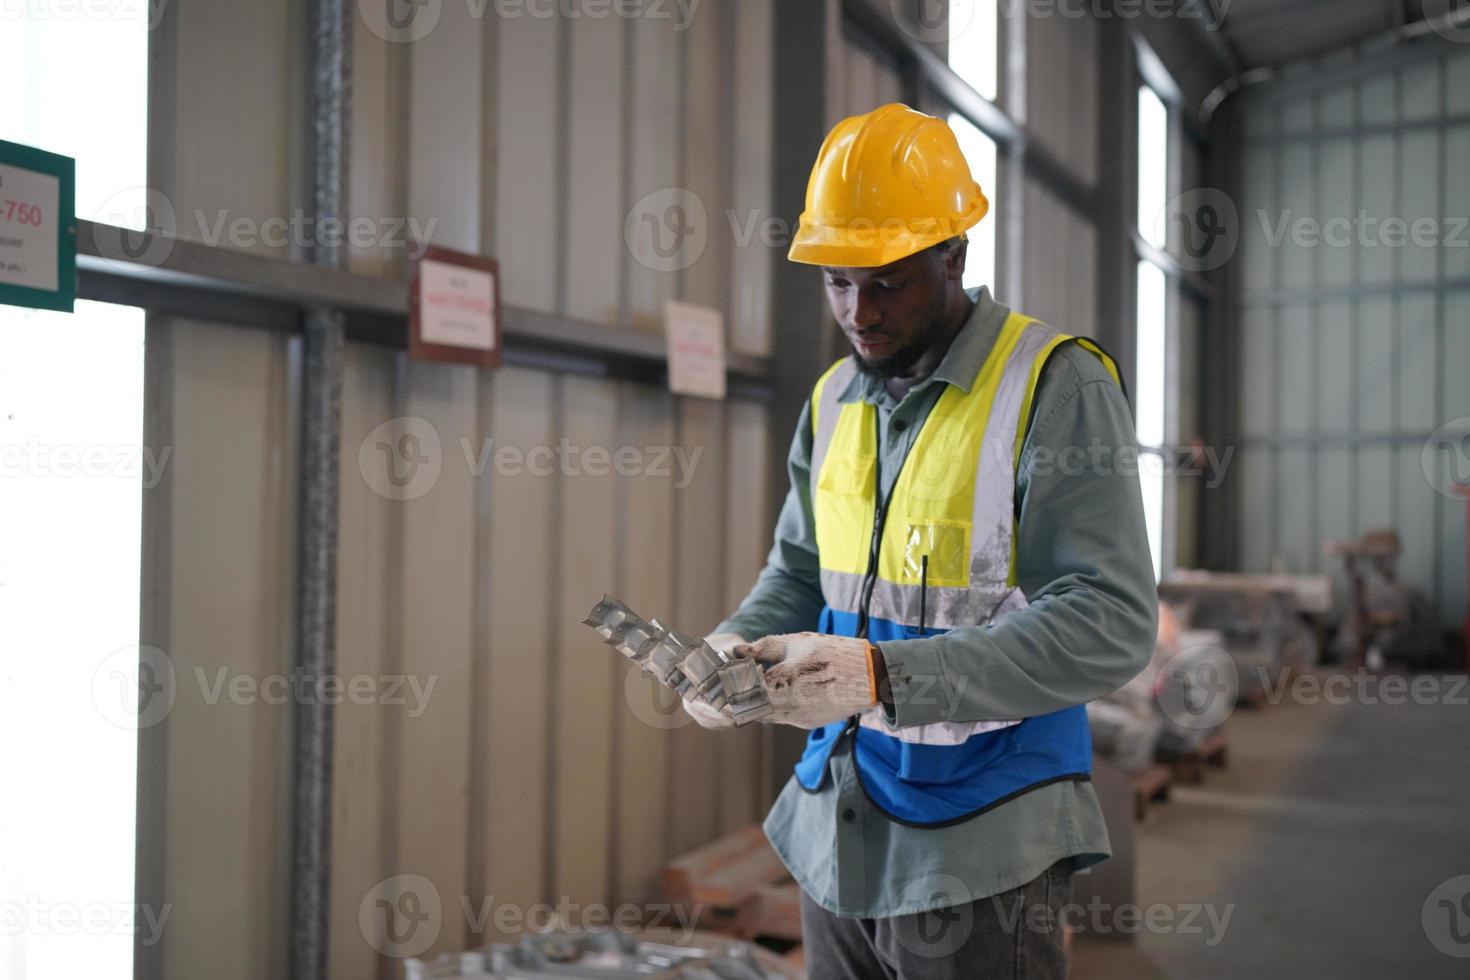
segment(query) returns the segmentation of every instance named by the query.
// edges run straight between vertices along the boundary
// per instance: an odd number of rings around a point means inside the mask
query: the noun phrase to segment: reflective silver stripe
[[[816,415],[810,466],[811,494],[815,500],[816,485],[828,450],[833,437],[842,405],[838,399],[851,381],[857,370],[852,357],[847,357],[833,370],[822,386],[819,399],[815,405]]]
[[[840,572],[826,569],[819,569],[821,590],[826,604],[834,610],[856,614],[859,610],[863,576],[851,573]]]
[[[859,717],[859,722],[862,726],[909,744],[940,745],[960,745],[973,736],[1010,727],[1019,724],[1021,720],[990,720],[965,723],[939,722],[913,726],[897,727],[890,725],[882,706],[874,706],[864,711]]]
[[[1044,347],[1057,333],[1039,322],[1032,321],[1026,325],[1011,354],[1001,378],[989,414],[979,456],[974,497],[971,552],[971,589],[990,596],[1003,597],[1008,590],[1013,531],[1015,490],[1014,447],[1020,424],[1020,410],[1026,394],[1033,362]]]
[[[1015,609],[1017,601],[1024,602],[1024,595],[1016,588],[1003,586],[999,589],[944,587],[928,587],[924,595],[924,624],[925,628],[946,629],[969,625],[986,625]],[[871,617],[909,625],[918,626],[921,587],[917,585],[900,585],[881,579],[875,579],[869,609]]]

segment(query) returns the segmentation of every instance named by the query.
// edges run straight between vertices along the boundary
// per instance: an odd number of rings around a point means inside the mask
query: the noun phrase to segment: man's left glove
[[[735,646],[733,654],[755,659],[771,666],[765,671],[765,680],[774,712],[763,720],[812,729],[849,717],[877,703],[873,659],[880,654],[864,639],[806,632],[768,636],[754,642]]]

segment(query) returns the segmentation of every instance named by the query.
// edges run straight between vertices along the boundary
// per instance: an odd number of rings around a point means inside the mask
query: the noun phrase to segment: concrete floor
[[[1144,908],[1157,902],[1174,910],[1203,903],[1228,920],[1217,930],[1203,914],[1191,924],[1202,932],[1177,929],[1143,930],[1131,944],[1084,938],[1074,948],[1071,976],[1080,980],[1291,978],[1470,977],[1470,876],[1427,901],[1441,882],[1470,872],[1470,686],[1463,675],[1439,677],[1437,703],[1387,704],[1394,691],[1369,689],[1343,704],[1287,698],[1259,709],[1239,708],[1228,721],[1229,768],[1209,771],[1200,787],[1175,787],[1171,801],[1157,806],[1137,835],[1137,903]],[[1442,897],[1456,903],[1461,942],[1456,944]],[[1429,939],[1430,932],[1460,958],[1441,952]]]

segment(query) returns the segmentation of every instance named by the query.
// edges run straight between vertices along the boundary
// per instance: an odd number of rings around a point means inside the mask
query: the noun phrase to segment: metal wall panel
[[[262,696],[287,676],[293,660],[294,523],[299,342],[284,336],[150,314],[147,323],[145,444],[172,451],[161,482],[144,490],[142,641],[171,657],[177,698],[163,720],[139,734],[139,904],[170,912],[160,944],[137,949],[138,975],[251,977],[283,975],[287,968],[291,708]],[[171,6],[150,36],[149,184],[171,204],[179,233],[195,239],[219,232],[218,245],[284,255],[290,248],[232,234],[231,223],[289,216],[294,170],[288,139],[296,119],[291,92],[299,69],[291,45],[295,26],[289,4],[272,2],[251,6]]]
[[[442,901],[433,953],[496,937],[496,919],[467,919],[464,905],[646,901],[666,859],[760,816],[771,781],[763,732],[703,733],[666,699],[645,714],[615,659],[577,622],[605,589],[695,632],[715,625],[751,584],[769,543],[767,406],[677,399],[658,388],[514,367],[494,372],[412,362],[402,352],[349,343],[344,372],[337,650],[343,676],[408,676],[431,687],[426,704],[344,703],[336,715],[330,957],[332,976],[386,975],[397,967],[359,917],[398,873],[427,878]],[[769,218],[772,4],[704,0],[687,32],[660,20],[475,16],[476,6],[445,7],[426,38],[390,43],[355,16],[351,214],[385,220],[412,214],[436,242],[499,256],[505,303],[604,321],[610,329],[661,328],[662,299],[678,294],[723,310],[736,350],[769,348],[770,265],[782,246],[734,248],[725,213],[733,202]],[[211,704],[198,695],[192,668],[265,678],[292,665],[298,340],[261,331],[152,317],[149,328],[150,442],[175,448],[165,479],[147,498],[145,638],[175,655],[181,696],[167,722],[144,740],[140,901],[173,906],[164,945],[139,962],[147,975],[277,976],[287,972],[290,706]],[[301,173],[300,11],[282,2],[252,7],[172,7],[153,39],[152,180],[180,211],[263,218],[290,214]],[[684,184],[701,196],[711,222],[702,256],[686,269],[655,273],[631,261],[621,237],[631,195]],[[662,475],[592,476],[502,469],[493,448],[555,451],[561,446],[638,447]],[[394,500],[370,471],[425,427],[437,436],[438,477],[423,495]],[[402,240],[353,246],[353,269],[402,275]],[[692,480],[665,451],[676,444],[698,460]]]
[[[483,743],[474,747],[480,808],[474,817],[479,828],[483,866],[476,869],[483,892],[511,905],[525,906],[544,899],[549,887],[551,747],[552,666],[558,561],[552,549],[558,526],[550,478],[527,467],[491,466],[487,473],[489,578],[476,586],[488,606],[488,620],[478,652],[481,681],[476,689],[483,716]],[[549,373],[511,368],[497,373],[492,381],[486,437],[523,455],[557,442],[557,378]],[[485,938],[502,936],[492,918]]]
[[[569,58],[570,112],[567,161],[569,170],[565,222],[565,312],[576,318],[612,325],[618,324],[620,303],[619,288],[623,250],[623,160],[619,149],[624,130],[622,82],[624,77],[626,22],[620,17],[579,17],[569,22]]]
[[[555,311],[558,305],[556,272],[560,259],[560,206],[559,165],[563,148],[558,109],[562,80],[560,40],[565,23],[557,18],[519,17],[503,19],[496,23],[495,67],[496,89],[500,96],[494,108],[495,146],[495,250],[502,272],[502,302],[542,311]]]
[[[337,635],[337,669],[345,676],[380,677],[398,673],[396,577],[402,541],[397,531],[397,504],[373,489],[358,469],[362,447],[382,422],[392,418],[399,355],[389,350],[353,344],[345,349],[342,406]],[[388,720],[376,704],[347,700],[334,711],[332,835],[334,853],[351,858],[332,862],[330,885],[331,895],[366,897],[385,876],[389,822],[386,802],[396,794]],[[335,976],[371,976],[377,969],[377,952],[363,940],[356,904],[338,899],[331,906],[329,960]],[[369,456],[381,450],[369,445]]]
[[[559,573],[552,632],[555,637],[553,699],[549,711],[553,766],[553,894],[578,904],[604,900],[610,889],[612,736],[616,658],[579,620],[614,579],[617,560],[617,499],[612,475],[597,476],[568,470],[555,478],[561,510],[557,548]],[[610,380],[567,377],[562,380],[560,396],[561,430],[575,447],[616,446],[618,389]],[[514,745],[504,745],[499,751],[514,751]]]
[[[1457,626],[1465,611],[1461,506],[1434,489],[1447,474],[1424,474],[1425,442],[1437,427],[1470,413],[1463,401],[1463,365],[1470,361],[1470,323],[1453,287],[1470,275],[1470,250],[1453,247],[1458,215],[1470,214],[1470,193],[1456,177],[1454,162],[1470,154],[1470,127],[1447,119],[1465,111],[1470,56],[1446,47],[1414,63],[1368,67],[1358,79],[1315,95],[1274,102],[1269,84],[1244,95],[1237,110],[1245,120],[1244,171],[1237,202],[1243,229],[1239,328],[1244,336],[1239,405],[1249,449],[1244,477],[1234,484],[1251,519],[1242,527],[1241,560],[1246,569],[1336,567],[1315,553],[1322,541],[1386,527],[1398,532],[1402,546],[1400,575],[1434,600],[1443,623]],[[1316,540],[1308,550],[1297,537],[1301,483],[1307,483]],[[1295,331],[1299,296],[1316,309],[1315,337],[1308,346]],[[1275,454],[1280,469],[1270,498],[1258,497],[1266,482],[1254,474],[1266,454]],[[1257,117],[1274,104],[1281,113],[1279,131]],[[1262,222],[1287,232],[1279,246],[1270,244]],[[1293,227],[1316,239],[1304,245],[1291,242]],[[1264,522],[1272,525],[1270,539],[1253,529]],[[1268,324],[1272,309],[1280,309],[1280,320]]]
[[[732,281],[730,301],[729,339],[733,349],[765,355],[771,351],[771,254],[760,238],[761,222],[775,219],[771,169],[774,75],[772,59],[773,0],[742,0],[738,8],[736,28],[737,53],[734,88],[741,96],[735,100],[735,145],[732,199],[737,226],[743,235],[754,229],[755,236],[735,243],[731,259]]]

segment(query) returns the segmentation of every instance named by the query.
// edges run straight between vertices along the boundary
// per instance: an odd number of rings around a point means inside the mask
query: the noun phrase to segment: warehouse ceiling
[[[1243,70],[1277,67],[1324,54],[1378,37],[1428,16],[1442,15],[1455,6],[1459,0],[1211,0],[1215,10],[1224,14],[1220,34]]]

